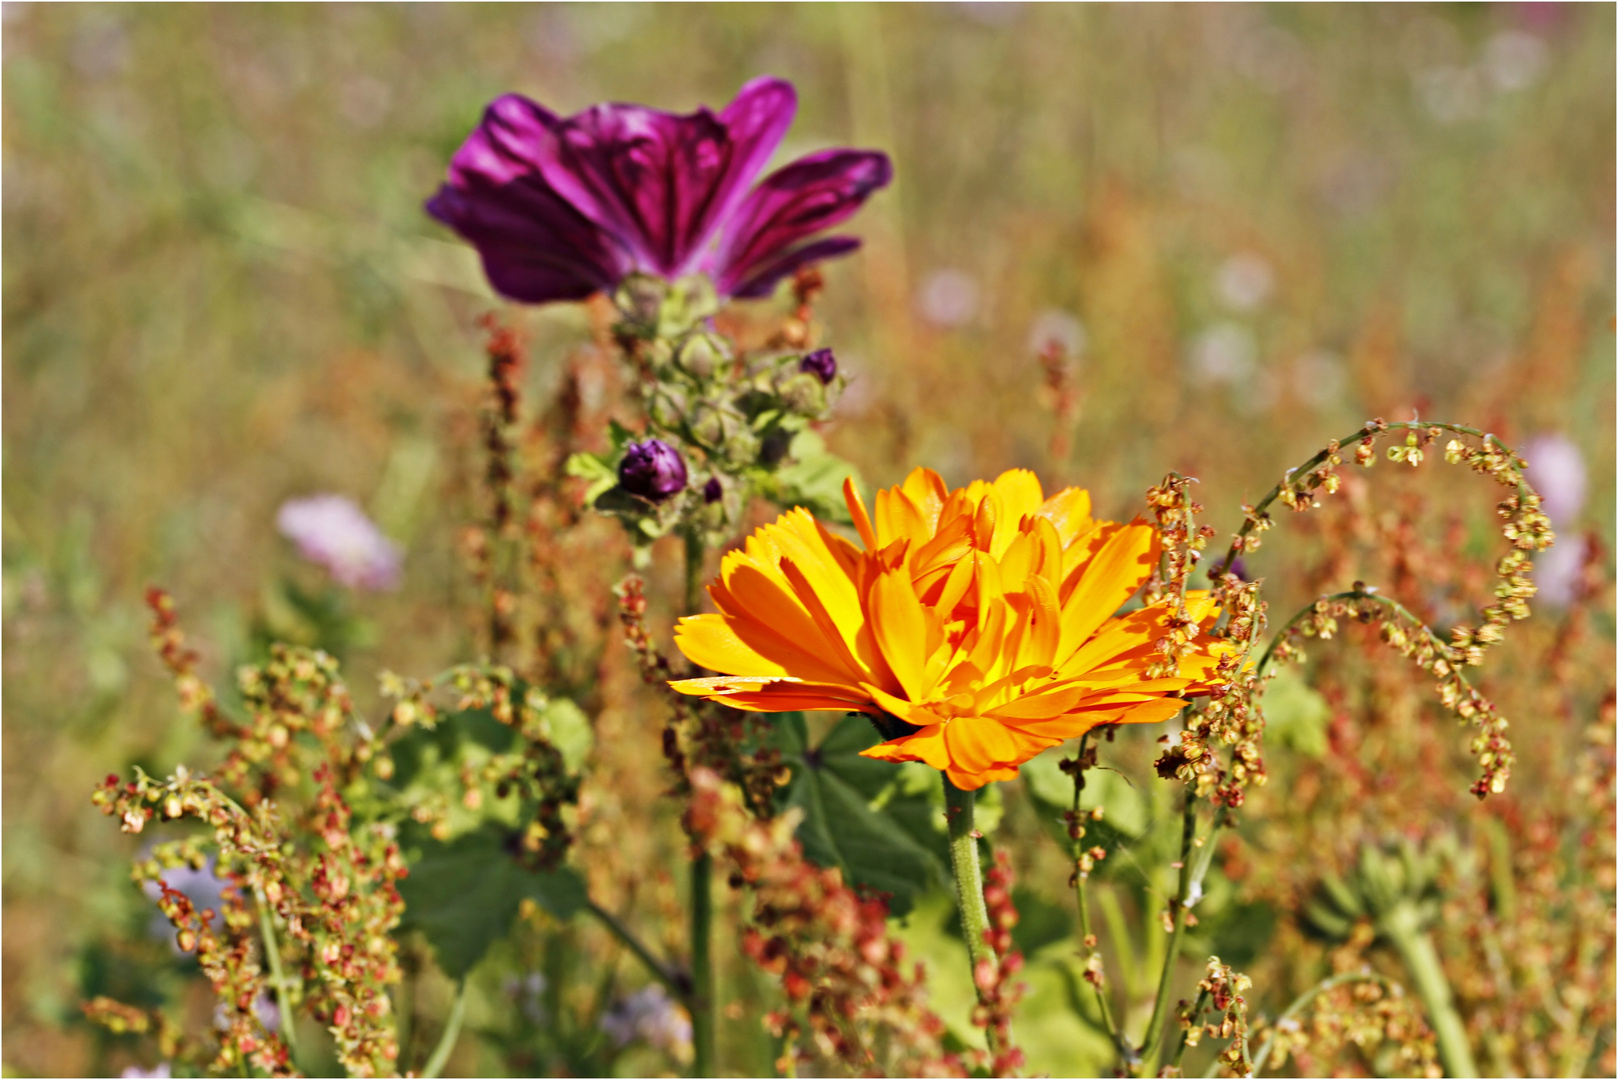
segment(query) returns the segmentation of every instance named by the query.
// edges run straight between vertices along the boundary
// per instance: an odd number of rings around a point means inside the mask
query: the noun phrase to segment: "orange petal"
[[[878,574],[872,584],[869,599],[870,623],[881,651],[910,701],[921,701],[930,687],[926,684],[926,671],[928,627],[923,610],[914,592],[907,571],[899,569]]]
[[[1134,593],[1152,572],[1156,557],[1156,535],[1151,527],[1138,522],[1115,532],[1083,569],[1076,586],[1063,603],[1063,644],[1075,651]]]
[[[843,490],[845,501],[856,528],[867,550],[874,550],[878,546],[873,528],[863,500],[854,484],[852,476],[844,478]]]

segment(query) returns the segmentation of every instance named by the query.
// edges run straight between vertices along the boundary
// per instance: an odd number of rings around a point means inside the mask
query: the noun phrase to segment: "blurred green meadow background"
[[[4,940],[3,1031],[9,1075],[74,1075],[103,1061],[77,1006],[106,981],[112,938],[149,917],[126,866],[135,846],[88,803],[92,783],[135,762],[165,773],[201,744],[148,647],[141,592],[152,581],[171,589],[216,679],[269,638],[318,632],[318,578],[274,528],[283,500],[326,490],[354,497],[406,551],[401,588],[351,600],[345,667],[362,707],[374,706],[377,671],[435,672],[476,649],[455,530],[474,510],[482,314],[506,308],[487,291],[473,255],[420,209],[487,100],[517,90],[565,113],[610,98],[679,109],[724,104],[754,74],[790,77],[802,103],[781,158],[829,144],[877,147],[893,155],[898,179],[852,222],[866,249],[826,268],[825,336],[855,379],[826,435],[875,484],[926,463],[955,484],[1020,465],[1092,489],[1108,517],[1140,512],[1142,491],[1172,467],[1197,476],[1214,524],[1227,532],[1285,468],[1372,416],[1458,419],[1518,444],[1553,435],[1585,487],[1559,534],[1589,530],[1611,551],[1614,509],[1614,9],[1612,5],[1168,6],[1054,5],[5,5],[4,9]],[[538,410],[590,328],[580,305],[504,312],[528,334],[528,401]],[[1060,342],[1075,410],[1067,454],[1051,460],[1054,411],[1038,349]],[[1493,494],[1446,474],[1422,490],[1487,522]]]

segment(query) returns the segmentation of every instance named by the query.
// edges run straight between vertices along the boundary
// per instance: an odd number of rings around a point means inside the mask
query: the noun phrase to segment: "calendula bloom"
[[[673,682],[674,689],[749,711],[827,710],[867,712],[890,737],[864,755],[891,761],[923,761],[966,790],[1015,776],[1019,765],[1048,748],[1104,724],[1163,722],[1212,686],[1222,645],[1205,634],[1219,612],[1208,592],[1186,595],[1186,613],[1203,631],[1172,677],[1151,676],[1176,608],[1167,602],[1116,614],[1156,568],[1157,536],[1148,524],[1095,521],[1087,491],[1071,487],[1046,500],[1036,476],[1020,469],[949,492],[938,474],[919,468],[901,485],[878,493],[871,516],[850,482],[843,489],[864,549],[832,532],[799,507],[760,529],[722,561],[721,575],[708,589],[719,613],[685,617],[676,628],[676,644],[693,663],[722,674]]]
[[[494,289],[514,300],[533,302],[584,298],[637,272],[672,279],[695,273],[706,273],[721,296],[760,297],[802,265],[851,252],[860,242],[849,236],[809,239],[849,217],[870,194],[891,181],[891,163],[881,152],[834,148],[800,158],[754,183],[790,125],[796,110],[795,89],[783,79],[761,78],[748,83],[718,115],[704,107],[684,116],[633,104],[604,103],[564,119],[519,94],[498,97],[452,160],[447,181],[426,209],[476,246]]]

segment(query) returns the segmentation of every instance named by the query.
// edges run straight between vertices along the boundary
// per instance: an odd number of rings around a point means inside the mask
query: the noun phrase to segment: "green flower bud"
[[[648,417],[654,425],[663,430],[669,430],[677,427],[685,416],[687,409],[686,397],[677,390],[665,385],[658,385],[653,391],[647,406]]]
[[[675,362],[678,367],[693,378],[704,381],[711,378],[728,364],[730,358],[723,342],[715,337],[705,333],[695,333],[686,337],[679,346],[675,354]]]
[[[789,410],[803,416],[817,417],[825,411],[826,405],[825,385],[814,373],[800,372],[781,381],[778,390],[782,403]]]

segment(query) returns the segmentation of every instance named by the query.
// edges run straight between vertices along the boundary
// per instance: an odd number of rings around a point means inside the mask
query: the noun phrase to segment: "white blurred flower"
[[[539,1025],[546,1023],[547,1014],[541,1001],[549,982],[542,973],[534,972],[520,977],[512,976],[505,981],[504,988],[507,995],[516,1000],[520,1011],[534,1024]]]
[[[1317,408],[1325,408],[1337,401],[1342,393],[1345,385],[1345,375],[1342,363],[1334,354],[1323,350],[1313,350],[1299,357],[1294,368],[1294,386],[1300,398]]]
[[[119,1076],[128,1080],[140,1080],[145,1077],[151,1080],[167,1080],[172,1076],[171,1065],[167,1062],[161,1062],[148,1071],[136,1066],[130,1066],[125,1068]]]
[[[1482,111],[1484,101],[1482,80],[1473,68],[1452,65],[1427,70],[1417,75],[1416,86],[1418,96],[1424,108],[1435,120],[1446,124],[1472,119]]]
[[[1039,355],[1049,346],[1056,345],[1068,359],[1076,359],[1084,353],[1088,339],[1084,326],[1076,316],[1065,310],[1052,308],[1044,310],[1037,314],[1030,325],[1027,348],[1029,353]]]
[[[1269,263],[1256,253],[1244,252],[1232,256],[1223,262],[1216,275],[1218,291],[1229,306],[1238,311],[1250,311],[1262,305],[1271,295],[1275,282],[1274,273]]]
[[[1482,64],[1487,75],[1495,87],[1503,91],[1512,91],[1526,88],[1540,77],[1548,63],[1548,50],[1544,41],[1538,36],[1518,30],[1507,30],[1493,35],[1486,44]]]
[[[1212,325],[1201,332],[1191,344],[1189,357],[1194,373],[1204,381],[1229,384],[1244,380],[1251,374],[1256,359],[1257,347],[1252,332],[1240,323],[1227,321]]]
[[[254,1010],[261,1026],[267,1032],[274,1034],[280,1030],[281,1017],[278,1003],[270,990],[262,990],[254,1002]],[[217,1002],[214,1014],[214,1025],[216,1029],[227,1030],[231,1024],[224,1002]]]
[[[615,1003],[600,1021],[601,1030],[620,1048],[638,1040],[683,1059],[690,1051],[692,1033],[691,1022],[683,1008],[671,999],[661,985],[653,984]]]
[[[918,295],[918,307],[925,320],[942,327],[955,327],[968,323],[976,313],[979,305],[980,291],[976,280],[966,272],[955,269],[941,269],[929,274],[923,282]]]
[[[334,579],[344,586],[369,590],[390,590],[397,585],[402,557],[399,548],[382,534],[358,506],[346,497],[328,494],[290,500],[282,505],[277,515],[277,527],[282,534],[294,542],[305,558],[327,569]]]

